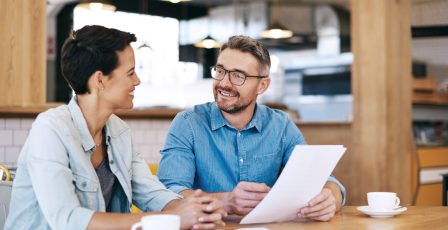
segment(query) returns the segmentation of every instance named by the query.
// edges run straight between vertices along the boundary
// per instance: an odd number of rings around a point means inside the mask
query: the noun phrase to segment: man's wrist
[[[335,198],[336,207],[336,211],[338,211],[341,209],[342,205],[342,192],[337,184],[333,182],[329,181],[330,182],[326,182],[326,185],[325,183],[324,188],[326,188],[330,190],[332,194]]]

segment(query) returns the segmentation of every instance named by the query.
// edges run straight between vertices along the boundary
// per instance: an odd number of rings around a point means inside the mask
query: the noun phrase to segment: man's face
[[[229,79],[229,74],[228,74],[221,80],[214,80],[213,85],[213,91],[215,100],[219,108],[224,112],[232,114],[244,111],[246,108],[255,106],[257,95],[265,91],[269,83],[270,79],[268,78],[259,79],[259,78],[248,77],[242,86],[237,86],[232,84]],[[248,75],[258,76],[259,75],[266,75],[269,73],[262,73],[260,65],[256,58],[249,53],[244,53],[238,50],[228,48],[221,52],[218,58],[216,66],[223,68],[229,71],[238,71]]]

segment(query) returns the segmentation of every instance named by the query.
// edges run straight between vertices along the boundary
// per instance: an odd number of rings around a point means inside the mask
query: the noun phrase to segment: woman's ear
[[[262,78],[259,84],[258,85],[257,94],[260,95],[264,93],[268,88],[270,84],[271,78],[270,80],[269,76],[265,78]]]
[[[102,72],[100,71],[95,71],[90,77],[88,81],[88,90],[91,94],[91,92],[104,90],[104,82],[105,78]]]
[[[95,84],[96,88],[100,90],[104,90],[105,86],[104,85],[105,78],[104,74],[100,71],[96,71],[94,74]]]

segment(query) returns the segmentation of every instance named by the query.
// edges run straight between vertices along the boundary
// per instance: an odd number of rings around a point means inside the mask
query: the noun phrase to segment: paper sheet
[[[254,209],[241,220],[241,224],[261,223],[278,222],[296,219],[298,211],[303,207],[313,198],[320,193],[324,185],[337,163],[347,149],[341,145],[297,145],[294,149],[285,167],[275,184],[265,198],[260,202],[258,206]]]

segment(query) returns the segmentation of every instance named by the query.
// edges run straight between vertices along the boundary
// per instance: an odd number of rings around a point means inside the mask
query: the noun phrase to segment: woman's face
[[[103,82],[104,86],[104,89],[102,93],[103,101],[114,110],[117,109],[129,109],[133,107],[133,102],[135,86],[140,85],[140,80],[135,72],[135,64],[134,51],[129,45],[122,51],[117,52],[119,62],[118,67],[111,72],[106,78],[107,80]]]

